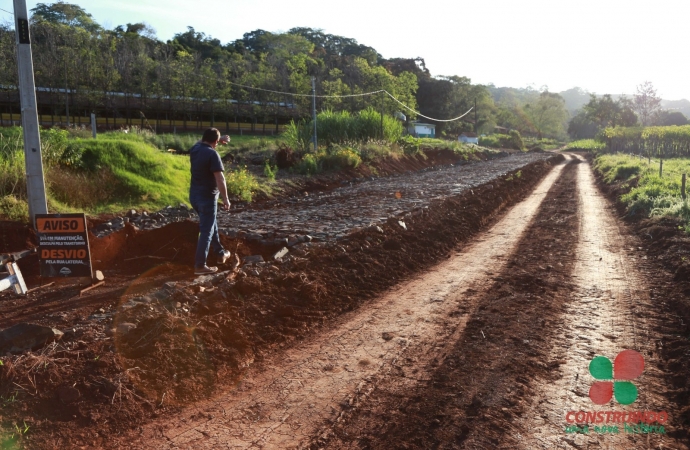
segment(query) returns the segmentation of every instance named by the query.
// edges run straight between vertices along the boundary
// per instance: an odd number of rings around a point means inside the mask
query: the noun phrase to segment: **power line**
[[[456,121],[464,117],[472,111],[475,107],[472,107],[465,113],[458,117],[451,119],[437,119],[429,117],[424,115],[419,112],[412,109],[407,106],[388,92],[384,90],[385,93],[402,106],[412,112],[413,112],[421,117],[434,121],[439,122],[449,122]]]
[[[0,8],[0,11],[3,11],[11,15],[15,15],[13,13],[2,8]]]
[[[227,83],[244,88],[249,89],[278,94],[285,95],[289,95],[299,97],[313,97],[313,94],[304,94],[285,92],[272,90],[250,86],[237,83],[225,80]],[[356,97],[367,96],[385,92],[382,90],[375,91],[357,94],[335,95],[316,95],[317,98],[339,98]]]
[[[399,104],[404,108],[416,114],[417,115],[426,119],[438,122],[453,122],[461,119],[471,112],[475,108],[472,107],[465,113],[453,119],[438,119],[426,116],[406,105],[386,90],[385,89],[358,94],[334,95],[316,95],[317,98],[344,98],[368,96],[378,94],[382,92],[386,94]],[[285,92],[266,89],[240,84],[225,80],[227,83],[244,88],[283,95],[286,95],[298,97],[315,97],[311,94],[304,94]]]

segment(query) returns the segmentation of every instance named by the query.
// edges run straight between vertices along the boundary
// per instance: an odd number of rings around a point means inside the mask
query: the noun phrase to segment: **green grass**
[[[128,133],[124,133],[120,131],[116,131],[101,133],[98,137],[105,137],[110,139],[125,140],[149,143],[160,150],[174,150],[178,152],[186,152],[201,139],[201,133],[179,133],[175,134],[167,133],[156,134],[148,130],[140,130],[135,127]],[[230,144],[217,147],[219,151],[223,155],[229,152],[235,154],[247,152],[260,152],[268,150],[275,151],[280,140],[279,136],[265,136],[231,135],[231,140]]]
[[[112,184],[117,187],[116,196],[90,206],[93,212],[108,212],[119,211],[133,207],[137,208],[153,209],[188,201],[188,193],[190,178],[190,165],[188,157],[171,155],[160,151],[148,144],[131,138],[122,139],[104,134],[95,140],[76,140],[69,145],[81,153],[81,172],[87,174],[112,173]]]
[[[683,201],[681,197],[681,180],[682,174],[690,174],[690,158],[674,158],[663,161],[663,175],[659,177],[659,161],[654,159],[650,165],[646,159],[623,154],[599,155],[595,161],[595,169],[602,174],[606,183],[618,182],[627,183],[631,188],[628,193],[621,196],[621,201],[625,202],[630,213],[643,212],[651,217],[678,217],[683,221],[686,231],[690,233],[690,205],[688,200]]]
[[[479,137],[479,145],[482,146],[492,148],[498,148],[522,150],[527,146],[531,148],[540,144],[544,150],[545,141],[539,141],[532,139],[530,142],[528,138],[523,139],[518,131],[514,130],[511,130],[510,134],[493,134],[486,136]]]
[[[565,144],[555,139],[546,138],[540,139],[529,137],[524,137],[523,139],[525,147],[529,148],[533,148],[538,147],[544,150],[554,150],[561,147]]]
[[[598,152],[606,148],[606,144],[597,141],[593,139],[583,139],[579,140],[573,141],[567,144],[565,148],[566,151],[583,151]]]

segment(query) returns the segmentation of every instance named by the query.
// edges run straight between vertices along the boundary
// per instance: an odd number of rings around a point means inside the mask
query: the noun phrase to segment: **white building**
[[[471,132],[464,132],[459,136],[458,140],[461,142],[466,143],[479,144],[479,139],[477,135],[475,133]]]
[[[435,130],[436,124],[431,124],[416,122],[412,122],[409,126],[408,131],[412,136],[419,137],[426,137],[435,138]]]

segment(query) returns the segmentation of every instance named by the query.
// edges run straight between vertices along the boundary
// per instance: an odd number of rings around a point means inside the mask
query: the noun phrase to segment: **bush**
[[[358,167],[362,160],[358,153],[354,150],[350,148],[334,148],[325,154],[319,155],[320,157],[321,168],[324,170],[338,170]]]
[[[491,148],[499,148],[520,150],[524,149],[525,145],[520,134],[517,130],[512,130],[507,134],[494,134],[487,136],[483,136],[479,138],[479,145]]]
[[[264,176],[270,181],[275,181],[277,172],[278,172],[278,166],[271,166],[271,164],[267,161],[265,162],[264,171]]]
[[[282,136],[282,137],[290,147],[301,153],[307,152],[312,144],[313,126],[310,121],[308,122],[302,119],[297,122],[291,121],[287,126]]]
[[[511,148],[517,150],[523,150],[525,146],[524,145],[522,138],[518,130],[510,130],[508,144],[510,149]]]
[[[294,166],[294,170],[298,173],[304,175],[313,175],[319,173],[321,169],[318,163],[317,156],[313,154],[306,154],[297,165]]]
[[[28,208],[28,203],[24,200],[19,200],[16,196],[8,195],[0,196],[0,216],[10,220],[28,222],[29,213]]]
[[[253,194],[259,189],[259,184],[255,177],[248,170],[246,166],[228,173],[226,177],[226,182],[229,193],[247,202],[251,202],[253,198]]]

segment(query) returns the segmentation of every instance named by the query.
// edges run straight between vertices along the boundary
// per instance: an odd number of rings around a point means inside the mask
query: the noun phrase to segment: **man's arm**
[[[222,171],[214,172],[214,175],[216,182],[218,188],[220,193],[220,196],[223,202],[223,209],[227,212],[230,208],[230,203],[228,197],[227,191],[227,187],[224,175]]]

